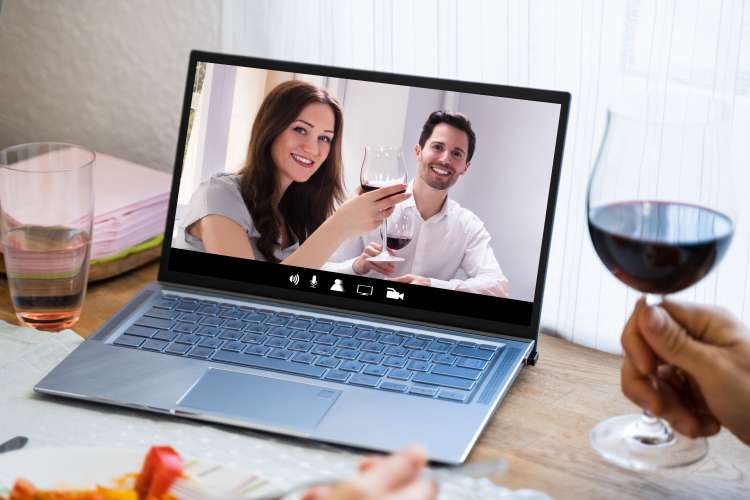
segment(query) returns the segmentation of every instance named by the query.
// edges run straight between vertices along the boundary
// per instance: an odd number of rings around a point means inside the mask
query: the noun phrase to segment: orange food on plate
[[[90,490],[39,490],[30,482],[22,478],[17,479],[11,492],[8,500],[177,500],[168,492],[175,480],[182,476],[182,460],[175,450],[167,446],[151,447],[145,458],[141,471],[135,477],[135,488],[129,488],[120,487],[114,488],[107,488],[100,486]]]

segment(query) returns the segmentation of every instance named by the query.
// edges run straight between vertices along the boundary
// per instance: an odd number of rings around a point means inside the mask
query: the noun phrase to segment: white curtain
[[[638,295],[619,283],[603,268],[590,243],[584,210],[587,181],[600,142],[607,103],[627,91],[648,88],[685,89],[728,100],[732,106],[732,160],[723,174],[733,173],[738,190],[739,219],[734,240],[722,264],[699,284],[677,295],[682,299],[723,305],[750,323],[750,140],[750,17],[743,0],[558,0],[255,0],[224,0],[222,46],[224,52],[365,69],[571,91],[573,96],[542,313],[542,328],[579,343],[619,353],[619,333]]]

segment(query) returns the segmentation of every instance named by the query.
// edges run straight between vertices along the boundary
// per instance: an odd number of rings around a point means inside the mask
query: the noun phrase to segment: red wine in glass
[[[606,267],[619,279],[629,286],[642,292],[662,295],[677,292],[693,285],[705,276],[721,259],[729,246],[733,232],[733,222],[729,217],[719,212],[700,206],[670,202],[640,201],[630,201],[605,205],[591,210],[589,216],[589,230],[595,250]]]
[[[411,238],[401,237],[387,236],[387,247],[393,250],[399,250],[407,246],[411,242]]]

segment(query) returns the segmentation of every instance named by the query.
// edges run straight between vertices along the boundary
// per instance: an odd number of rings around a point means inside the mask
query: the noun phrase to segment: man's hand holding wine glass
[[[354,272],[360,275],[364,275],[371,271],[379,272],[386,276],[391,276],[395,270],[395,262],[380,262],[369,260],[369,257],[373,257],[379,255],[383,251],[382,244],[374,242],[371,242],[364,250],[360,256],[355,261],[352,266]],[[388,252],[392,255],[396,255],[393,250],[388,249]]]
[[[690,437],[709,436],[717,433],[722,425],[750,446],[750,420],[747,415],[750,408],[750,331],[733,316],[720,308],[666,301],[659,306],[647,306],[640,300],[622,332],[622,345],[626,354],[622,372],[622,388],[625,395],[636,404],[669,422],[680,432]]]

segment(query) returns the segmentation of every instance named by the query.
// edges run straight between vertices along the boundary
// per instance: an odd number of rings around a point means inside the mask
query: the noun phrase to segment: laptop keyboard
[[[339,321],[165,294],[155,305],[114,341],[114,345],[281,372],[334,382],[463,403],[467,402],[488,368],[498,358],[502,345],[497,347]]]

